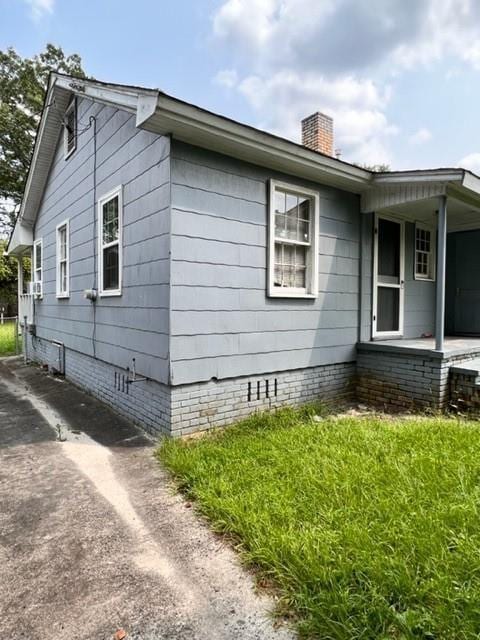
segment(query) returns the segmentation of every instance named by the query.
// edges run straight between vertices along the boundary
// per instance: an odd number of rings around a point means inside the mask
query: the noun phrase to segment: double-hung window
[[[67,109],[65,114],[64,123],[64,156],[66,160],[75,150],[77,142],[77,119],[76,100],[73,99]]]
[[[121,186],[99,199],[98,221],[99,225],[99,292],[101,296],[108,296],[121,295],[122,273],[122,190]]]
[[[42,282],[43,278],[43,244],[41,238],[34,242],[33,247],[33,294],[38,297],[43,297],[43,286]]]
[[[415,279],[420,280],[435,280],[435,235],[432,229],[422,226],[417,224],[415,228]]]
[[[269,249],[268,294],[273,297],[290,297],[309,298],[316,297],[318,293],[318,250],[319,228],[319,197],[318,192],[271,180],[270,185],[269,212]]]
[[[56,294],[57,298],[65,298],[69,297],[69,221],[67,220],[56,226]]]

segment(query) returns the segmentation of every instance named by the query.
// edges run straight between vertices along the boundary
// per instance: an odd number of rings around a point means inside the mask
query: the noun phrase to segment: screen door
[[[388,218],[376,216],[375,225],[374,260],[373,332],[373,337],[388,336],[401,336],[403,332],[404,266],[404,227],[403,222]]]

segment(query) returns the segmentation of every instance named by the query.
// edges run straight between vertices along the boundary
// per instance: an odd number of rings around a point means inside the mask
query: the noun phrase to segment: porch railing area
[[[20,293],[18,301],[18,311],[19,321],[22,325],[26,316],[28,325],[33,323],[33,295],[30,293]]]

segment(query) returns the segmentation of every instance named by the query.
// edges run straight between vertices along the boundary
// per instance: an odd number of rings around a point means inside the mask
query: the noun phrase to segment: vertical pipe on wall
[[[447,196],[439,196],[439,206],[437,222],[437,260],[436,283],[436,304],[435,327],[435,350],[442,351],[444,347],[445,309],[445,291],[446,269],[446,251],[447,229]]]

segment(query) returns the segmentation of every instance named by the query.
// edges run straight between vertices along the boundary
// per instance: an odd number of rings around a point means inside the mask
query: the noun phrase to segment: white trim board
[[[380,338],[385,339],[398,337],[399,338],[403,337],[404,328],[405,266],[405,221],[396,217],[382,214],[374,214],[373,245],[373,280],[372,303],[372,314],[371,318],[372,324],[372,338],[376,339]],[[394,222],[400,225],[400,255],[399,284],[394,284],[378,283],[378,222],[380,219],[387,220]],[[378,301],[378,286],[395,288],[399,290],[399,327],[398,331],[377,331],[377,327],[378,311],[377,307]]]

